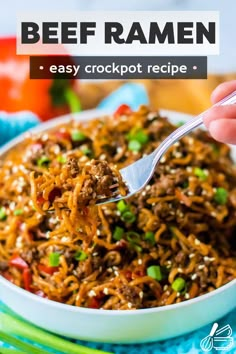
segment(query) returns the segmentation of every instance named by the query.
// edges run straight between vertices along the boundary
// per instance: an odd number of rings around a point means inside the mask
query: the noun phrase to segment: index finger
[[[235,90],[236,90],[236,80],[234,80],[227,82],[223,83],[216,87],[216,89],[212,92],[211,99],[213,104],[217,103],[219,101],[231,93]]]

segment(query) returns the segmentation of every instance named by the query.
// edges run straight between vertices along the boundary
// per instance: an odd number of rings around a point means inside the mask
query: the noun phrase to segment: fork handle
[[[161,156],[165,153],[168,148],[180,139],[196,128],[203,124],[203,116],[213,107],[211,107],[197,116],[191,119],[186,123],[182,126],[177,129],[166,138],[153,153],[155,155],[153,159],[153,165],[155,166],[158,162]],[[235,104],[236,102],[236,90],[229,95],[224,98],[218,102],[213,106],[228,105]]]

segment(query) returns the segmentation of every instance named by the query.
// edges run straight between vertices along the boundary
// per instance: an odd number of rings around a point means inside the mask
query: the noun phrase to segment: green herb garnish
[[[78,130],[73,130],[75,131],[72,131],[71,135],[72,141],[77,142],[81,142],[85,140],[86,139],[86,135],[82,132]]]
[[[17,209],[15,210],[14,211],[14,215],[17,216],[24,214],[23,213],[23,209]]]
[[[138,151],[142,148],[142,144],[137,140],[131,140],[128,145],[128,149],[131,151],[137,152]]]
[[[117,208],[119,212],[120,211],[122,213],[128,210],[129,210],[129,206],[127,204],[124,200],[120,200],[117,204]]]
[[[228,196],[228,192],[225,188],[219,187],[218,189],[217,187],[214,197],[215,202],[221,205],[223,205],[227,203]]]
[[[133,243],[132,246],[134,249],[136,251],[140,253],[141,253],[143,249],[142,248],[140,245]]]
[[[60,260],[60,254],[56,252],[53,252],[49,254],[49,263],[51,267],[55,267],[59,266]]]
[[[42,349],[31,346],[29,348],[29,344],[25,342],[21,342],[24,346],[20,347],[16,341],[20,342],[15,336],[19,337],[41,344],[60,352],[74,354],[110,354],[106,352],[76,344],[50,333],[43,330],[17,318],[5,313],[1,313],[1,339],[6,342],[20,349],[25,353],[32,353],[42,354],[48,352]],[[5,337],[3,339],[3,332]],[[13,343],[13,339],[15,340]],[[12,338],[5,338],[10,337]]]
[[[154,245],[155,243],[155,236],[154,232],[150,231],[149,231],[145,233],[144,238],[146,240],[151,244]]]
[[[185,287],[186,283],[184,279],[180,277],[179,277],[175,279],[171,286],[173,290],[177,292],[181,292]]]
[[[83,150],[82,148],[82,153],[87,156],[92,157],[93,155],[93,151],[92,150],[88,148],[84,148]]]
[[[113,234],[113,239],[117,241],[121,240],[124,234],[124,229],[118,226],[116,226],[114,231]]]
[[[87,253],[86,253],[82,250],[80,250],[76,252],[74,256],[74,258],[78,261],[83,261],[87,259],[88,257]]]
[[[137,243],[138,242],[140,241],[140,235],[136,232],[132,231],[128,231],[126,235],[127,235],[127,240],[132,243],[133,242]]]
[[[6,211],[4,207],[0,207],[0,219],[1,221],[5,221],[7,218],[7,216]]]
[[[43,156],[37,160],[37,165],[41,167],[46,166],[48,166],[50,162],[50,160],[47,156]]]
[[[158,281],[161,281],[163,277],[162,276],[161,267],[157,265],[152,265],[147,268],[147,275]]]
[[[194,175],[198,177],[203,181],[205,181],[207,179],[207,175],[205,171],[202,169],[198,167],[195,167],[194,170]]]
[[[134,215],[131,211],[126,211],[121,215],[121,219],[125,222],[129,223],[133,223],[136,219],[135,213]]]
[[[57,159],[58,162],[62,164],[65,164],[67,160],[65,156],[58,156]]]
[[[149,141],[149,137],[147,133],[146,134],[143,130],[139,130],[134,136],[133,139],[138,141],[139,142],[143,145],[147,143]]]
[[[180,121],[175,125],[178,127],[179,127],[185,124],[185,122],[184,121]]]

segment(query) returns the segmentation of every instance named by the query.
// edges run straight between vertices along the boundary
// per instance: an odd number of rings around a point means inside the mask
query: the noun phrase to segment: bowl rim
[[[143,314],[163,312],[164,311],[169,311],[190,306],[197,303],[218,295],[223,292],[236,285],[236,278],[226,284],[208,293],[177,303],[158,307],[139,309],[129,311],[119,310],[92,309],[88,308],[80,307],[58,302],[41,297],[15,285],[0,275],[0,284],[9,288],[14,292],[33,301],[39,301],[42,305],[51,306],[60,310],[65,310],[70,312],[81,313],[90,315],[92,314],[97,315],[98,313],[104,316],[135,316]],[[21,134],[7,143],[0,147],[0,158],[11,149],[24,140],[29,135],[38,133],[53,129],[58,125],[69,122],[74,120],[81,121],[94,119],[111,114],[111,111],[100,109],[92,109],[73,114],[67,114],[56,118],[49,121],[43,122],[39,125]],[[173,114],[181,115],[181,119],[185,120],[193,115],[171,110],[160,109],[159,111],[164,117]]]
[[[117,310],[93,309],[83,307],[79,307],[63,303],[58,302],[41,297],[15,285],[0,275],[0,283],[7,287],[14,292],[33,301],[37,302],[39,301],[42,305],[51,306],[59,310],[91,315],[92,314],[97,315],[98,313],[104,316],[108,316],[112,315],[119,316],[135,316],[143,314],[157,313],[165,311],[169,311],[178,309],[190,306],[207,300],[212,297],[219,295],[223,293],[231,288],[236,287],[236,279],[235,279],[224,285],[210,292],[196,297],[192,299],[186,300],[179,303],[172,304],[158,307],[139,309],[129,310],[131,311]]]

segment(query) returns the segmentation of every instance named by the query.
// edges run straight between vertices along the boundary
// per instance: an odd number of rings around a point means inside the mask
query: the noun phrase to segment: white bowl
[[[236,304],[236,279],[216,290],[209,293],[187,301],[162,307],[156,308],[127,311],[98,310],[94,309],[81,308],[59,303],[39,297],[24,290],[12,284],[4,278],[0,276],[0,299],[14,311],[25,319],[42,328],[61,335],[78,339],[101,342],[120,343],[137,343],[148,342],[167,339],[193,331],[222,317],[235,308]],[[34,132],[45,131],[61,123],[69,121],[72,117],[68,115],[46,123],[32,130]],[[73,115],[73,119],[77,119],[82,121],[94,118],[102,114],[100,110],[92,110],[83,112],[79,114]],[[165,115],[174,123],[187,119],[189,116],[180,113],[168,111],[161,111]],[[24,139],[23,134],[0,149],[0,157],[12,148],[16,148],[16,145]],[[236,157],[236,147],[233,147],[233,152]]]

